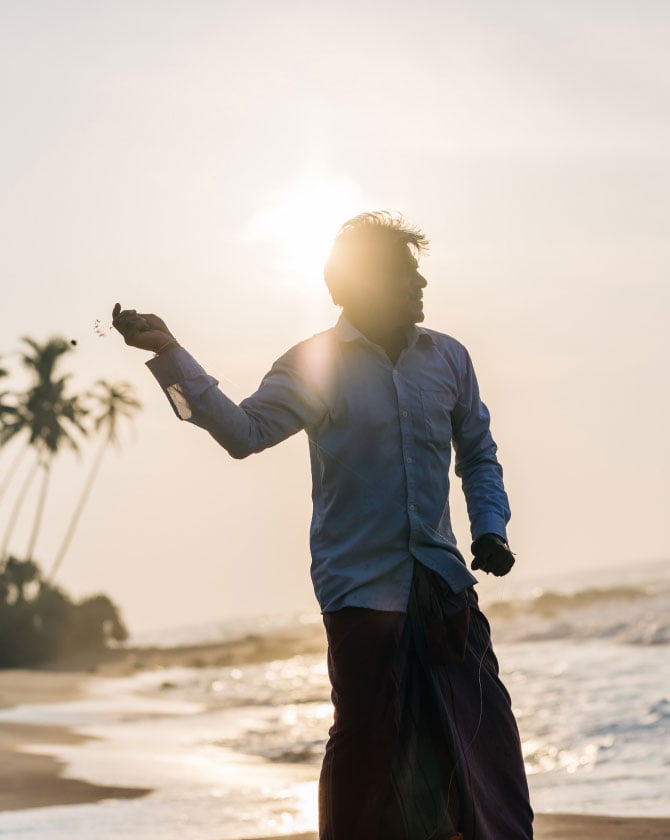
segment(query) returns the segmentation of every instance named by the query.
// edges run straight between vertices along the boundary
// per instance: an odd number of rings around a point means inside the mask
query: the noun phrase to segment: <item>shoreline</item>
[[[595,816],[576,814],[537,814],[535,820],[535,840],[591,840],[596,837],[602,837],[608,840],[664,840],[670,836],[670,818],[619,817]],[[299,834],[264,837],[248,837],[243,840],[318,840],[318,834],[309,832]]]
[[[49,745],[67,745],[85,743],[93,738],[75,733],[67,727],[53,725],[0,723],[0,813],[42,807],[91,803],[113,798],[136,798],[147,795],[153,789],[101,785],[90,783],[84,780],[65,778],[61,774],[67,765],[49,753]],[[32,746],[38,746],[39,751],[33,750]],[[30,745],[31,751],[24,751]]]
[[[47,668],[0,670],[0,708],[66,702],[86,697],[88,687],[99,678],[125,677],[142,670],[154,670],[172,666],[201,667],[236,664],[252,657],[257,662],[276,657],[276,645],[261,637],[252,636],[240,641],[171,648],[141,648],[112,651],[107,655],[57,663]],[[67,726],[0,722],[0,813],[53,806],[92,803],[108,799],[131,799],[148,795],[154,789],[145,787],[104,786],[61,776],[67,765],[50,753],[49,746],[80,744],[94,739]],[[670,836],[670,817],[628,817],[573,814],[538,813],[535,820],[536,840],[578,840],[601,836],[614,840],[628,840],[633,837],[643,840],[661,840]],[[293,637],[290,641],[291,655],[300,652],[317,652],[315,642]],[[249,838],[244,840],[318,840],[315,833]],[[278,643],[285,652],[288,639]]]
[[[85,652],[69,656],[29,669],[0,669],[0,709],[3,705],[3,673],[44,674],[62,675],[64,683],[61,689],[67,695],[69,676],[78,675],[82,680],[87,676],[118,677],[129,676],[140,671],[153,670],[170,667],[230,667],[267,662],[277,659],[287,659],[299,655],[326,654],[327,647],[325,633],[321,627],[317,630],[309,626],[289,628],[270,633],[250,633],[232,640],[207,642],[162,647],[154,646],[109,648],[101,651]],[[54,690],[59,690],[54,681]]]
[[[95,739],[64,725],[7,722],[0,721],[0,813],[5,812],[61,805],[85,804],[110,799],[125,799],[142,797],[152,792],[152,788],[100,785],[81,779],[66,778],[62,774],[68,766],[49,750],[49,746],[82,744]],[[81,699],[87,696],[87,686],[97,678],[80,670],[6,669],[0,671],[0,709],[9,709],[22,705],[56,704]]]

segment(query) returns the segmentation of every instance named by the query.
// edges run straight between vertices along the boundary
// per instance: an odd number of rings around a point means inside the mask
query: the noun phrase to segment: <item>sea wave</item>
[[[542,591],[529,599],[510,600],[494,602],[489,608],[489,612],[499,618],[510,618],[521,612],[525,614],[531,612],[546,617],[551,617],[562,611],[587,607],[608,603],[615,601],[624,601],[628,602],[650,597],[650,588],[630,586],[615,586],[606,588],[589,588],[569,593],[554,591]]]
[[[623,644],[648,646],[670,644],[670,585],[665,581],[638,586],[626,585],[599,588],[591,587],[571,592],[539,591],[533,597],[498,601],[489,604],[484,610],[495,627],[495,636],[505,641],[544,641],[552,639],[605,639]]]
[[[523,642],[576,639],[602,639],[621,644],[650,646],[670,644],[670,581],[664,580],[637,585],[623,584],[606,587],[587,587],[571,591],[545,589],[537,590],[530,596],[483,603],[483,610],[492,624],[494,641]],[[295,656],[325,651],[326,643],[324,629],[319,614],[305,616],[286,616],[194,625],[134,637],[122,647],[144,660],[150,653],[158,664],[170,664],[172,653],[182,652],[186,664],[201,667],[211,664],[228,665],[287,659]],[[165,662],[161,662],[161,651],[165,652]]]

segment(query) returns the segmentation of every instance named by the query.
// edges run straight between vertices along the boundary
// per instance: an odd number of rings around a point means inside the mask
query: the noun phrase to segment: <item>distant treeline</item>
[[[106,595],[98,594],[75,602],[61,589],[44,580],[38,565],[31,560],[21,560],[11,556],[0,565],[0,667],[5,668],[33,666],[74,654],[103,651],[111,641],[122,642],[129,637],[117,608]]]

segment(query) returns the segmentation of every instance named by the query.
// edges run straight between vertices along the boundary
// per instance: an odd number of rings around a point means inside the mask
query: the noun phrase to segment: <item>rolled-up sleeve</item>
[[[452,413],[453,442],[455,453],[455,473],[461,480],[467,506],[473,540],[486,533],[494,533],[506,539],[506,526],[511,516],[507,494],[504,488],[502,467],[496,457],[497,447],[490,431],[490,415],[486,406],[481,400],[477,380],[471,359],[464,347],[464,352],[458,401]]]
[[[325,409],[317,392],[300,371],[299,357],[294,348],[277,360],[263,379],[257,391],[238,405],[220,390],[218,381],[212,376],[182,347],[175,347],[146,362],[147,366],[162,388],[178,418],[205,429],[233,458],[242,458],[272,446],[303,429],[317,424]]]

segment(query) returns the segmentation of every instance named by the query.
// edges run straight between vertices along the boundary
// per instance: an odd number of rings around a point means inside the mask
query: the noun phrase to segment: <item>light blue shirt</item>
[[[450,336],[417,326],[411,329],[408,343],[394,366],[382,348],[366,338],[342,314],[335,327],[297,344],[275,362],[255,393],[237,405],[218,389],[218,381],[206,372],[183,347],[173,347],[146,363],[164,390],[178,417],[205,429],[235,458],[242,458],[276,444],[303,429],[307,432],[311,460],[313,511],[310,533],[312,585],[323,612],[350,606],[406,611],[415,559],[439,573],[456,593],[477,582],[457,547],[450,519],[449,480],[452,446],[455,453],[455,472],[461,479],[474,539],[488,532],[505,538],[510,512],[490,427],[490,415],[480,396],[471,358],[463,345]]]

